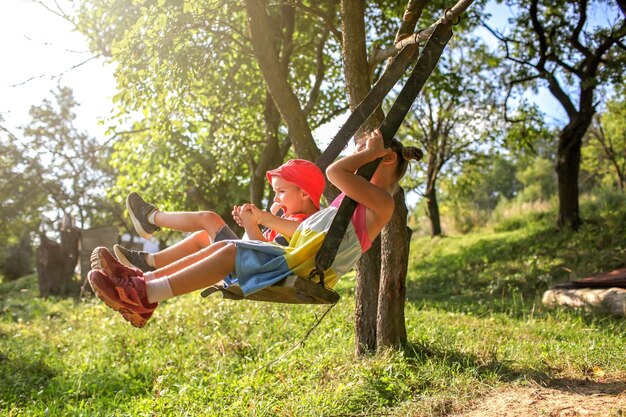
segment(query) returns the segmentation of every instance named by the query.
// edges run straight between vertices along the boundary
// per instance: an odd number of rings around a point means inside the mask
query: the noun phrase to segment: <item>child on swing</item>
[[[264,211],[249,203],[242,206],[235,206],[232,213],[236,222],[244,228],[248,239],[278,243],[287,247],[290,238],[300,222],[319,210],[321,196],[325,187],[325,179],[320,169],[313,163],[307,160],[295,159],[287,162],[273,170],[267,171],[266,175],[275,193],[271,212]],[[162,251],[153,254],[143,251],[130,250],[120,245],[115,245],[113,249],[118,260],[128,267],[135,267],[145,272],[161,268],[195,253],[218,241],[240,239],[217,213],[210,211],[188,212],[169,212],[159,211],[157,207],[144,201],[137,193],[130,193],[126,201],[127,209],[137,233],[147,239],[162,227],[185,232],[195,232],[181,241]],[[283,216],[274,215],[278,209],[282,210]],[[262,233],[258,225],[264,226],[266,230]],[[244,210],[247,214],[242,216]]]
[[[203,256],[193,263],[183,266],[178,262],[140,276],[135,269],[126,268],[105,251],[98,252],[100,268],[89,272],[88,279],[95,293],[111,308],[121,313],[123,317],[137,327],[143,327],[161,301],[213,285],[229,274],[234,272],[243,293],[247,295],[271,285],[292,274],[307,278],[315,268],[315,255],[320,247],[331,224],[343,194],[329,207],[319,211],[306,219],[298,226],[288,246],[284,247],[267,242],[235,240],[217,242],[202,250]],[[421,160],[422,152],[416,147],[405,147],[394,138],[389,148],[384,148],[381,132],[377,130],[360,139],[355,153],[336,161],[327,168],[326,173],[329,180],[346,195],[358,203],[350,225],[341,243],[332,266],[325,273],[325,282],[330,288],[335,285],[339,277],[351,269],[391,218],[394,208],[392,193],[406,171],[409,160]],[[381,157],[380,163],[370,182],[355,173],[359,168]],[[242,216],[252,216],[251,211],[243,211]]]

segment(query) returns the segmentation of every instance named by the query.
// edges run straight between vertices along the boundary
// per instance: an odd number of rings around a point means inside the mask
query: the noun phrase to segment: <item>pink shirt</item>
[[[371,241],[368,234],[366,224],[366,207],[358,202],[352,217],[351,221],[360,244],[362,253],[367,251],[371,246]],[[337,196],[337,197],[329,206],[338,208],[341,204],[346,194],[342,193]]]

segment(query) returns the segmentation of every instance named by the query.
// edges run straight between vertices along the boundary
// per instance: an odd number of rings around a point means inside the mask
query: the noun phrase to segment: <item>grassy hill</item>
[[[353,355],[353,277],[344,277],[337,288],[343,298],[301,347],[283,357],[304,335],[326,308],[321,306],[290,306],[248,302],[234,302],[192,294],[162,303],[146,329],[134,329],[92,296],[79,300],[38,299],[35,275],[0,285],[0,414],[10,416],[365,416],[439,416],[463,411],[473,400],[501,388],[532,386],[566,386],[591,383],[616,390],[626,390],[626,321],[579,311],[544,309],[539,301],[544,290],[555,282],[599,272],[626,265],[626,210],[621,205],[589,200],[584,207],[585,224],[578,233],[556,231],[553,226],[554,213],[529,213],[472,234],[434,239],[420,238],[412,241],[406,313],[409,344],[403,351],[388,351],[362,359]],[[612,405],[609,413],[623,413]]]

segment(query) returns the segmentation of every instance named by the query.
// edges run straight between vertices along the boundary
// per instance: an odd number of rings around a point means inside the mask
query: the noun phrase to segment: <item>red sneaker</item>
[[[91,270],[88,275],[88,279],[91,286],[94,291],[103,302],[112,309],[119,312],[122,316],[134,326],[139,328],[144,327],[158,305],[158,303],[150,303],[147,298],[146,287],[143,277],[125,277],[121,278],[108,276],[99,270]]]
[[[140,269],[124,265],[115,258],[106,247],[96,247],[92,252],[90,259],[91,263],[91,268],[95,270],[101,270],[106,275],[110,277],[126,278],[135,277],[142,277],[143,273]]]

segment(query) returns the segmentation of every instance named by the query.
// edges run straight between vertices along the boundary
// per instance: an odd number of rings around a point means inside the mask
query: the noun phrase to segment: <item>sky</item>
[[[77,115],[75,125],[79,130],[89,132],[92,136],[103,135],[105,129],[99,122],[108,116],[112,107],[111,99],[115,92],[114,67],[101,59],[93,59],[85,64],[79,65],[92,56],[82,35],[74,31],[71,24],[48,10],[36,0],[0,0],[0,54],[4,61],[0,68],[0,112],[5,120],[3,125],[10,128],[13,133],[17,133],[17,128],[30,122],[29,111],[31,106],[41,104],[44,99],[52,99],[51,91],[57,89],[59,85],[71,87],[80,106],[76,111]],[[555,100],[547,93],[536,97],[550,117],[557,121],[563,114]],[[330,139],[338,129],[338,124],[345,119],[345,115],[336,122],[329,124],[314,136]],[[506,9],[502,6],[493,11],[496,27],[506,24]],[[55,3],[64,7],[68,0],[39,0],[53,8]]]
[[[103,59],[94,59],[82,65],[79,64],[92,57],[88,50],[86,41],[81,34],[72,31],[72,24],[47,10],[39,3],[29,0],[0,0],[0,54],[3,63],[0,67],[0,111],[5,121],[3,125],[9,128],[15,134],[17,128],[30,122],[29,110],[31,106],[41,104],[43,100],[53,98],[51,91],[57,89],[59,85],[71,87],[80,106],[76,111],[77,117],[75,125],[79,130],[89,132],[94,136],[104,133],[104,127],[97,122],[109,114],[112,107],[111,98],[115,92],[115,81],[113,75],[113,66],[105,63]],[[59,4],[64,6],[65,0],[59,0]],[[54,4],[49,0],[43,0],[48,4]]]

